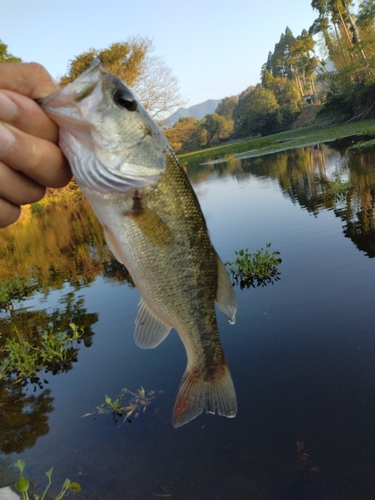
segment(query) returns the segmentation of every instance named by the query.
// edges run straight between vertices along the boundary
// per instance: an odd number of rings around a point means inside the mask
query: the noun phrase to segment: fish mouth
[[[74,81],[70,83],[64,88],[59,90],[52,94],[42,98],[35,99],[36,103],[42,106],[47,105],[61,94],[69,93],[72,100],[78,103],[79,102],[90,95],[98,84],[101,65],[101,61],[95,57],[88,68],[77,77]]]

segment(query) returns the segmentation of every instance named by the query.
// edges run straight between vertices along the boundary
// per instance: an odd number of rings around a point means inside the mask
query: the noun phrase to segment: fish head
[[[99,60],[95,58],[89,68],[80,75],[72,82],[52,95],[37,100],[43,109],[59,126],[60,134],[59,144],[69,163],[80,187],[103,192],[115,191],[124,193],[156,184],[166,171],[166,154],[170,151],[170,147],[162,131],[124,83],[120,79],[104,70]]]

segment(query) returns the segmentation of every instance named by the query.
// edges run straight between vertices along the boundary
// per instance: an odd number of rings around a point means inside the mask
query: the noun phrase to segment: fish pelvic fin
[[[195,418],[202,413],[204,409],[209,413],[221,415],[230,418],[235,418],[237,411],[237,399],[231,375],[227,364],[223,364],[207,379],[206,373],[187,369],[181,381],[174,407],[172,421],[174,427],[180,427]]]
[[[226,316],[231,324],[234,324],[236,320],[237,303],[234,291],[229,276],[225,267],[219,256],[217,254],[217,267],[218,281],[216,299],[216,303],[221,312]]]
[[[142,298],[141,300],[138,313],[135,320],[136,326],[134,336],[136,345],[144,349],[152,349],[159,345],[168,335],[171,329],[171,328],[156,316],[149,308]]]

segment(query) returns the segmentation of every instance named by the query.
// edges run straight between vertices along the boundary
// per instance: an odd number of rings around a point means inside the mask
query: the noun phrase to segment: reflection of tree
[[[354,192],[352,196],[347,197],[345,207],[336,207],[335,212],[346,224],[344,227],[344,234],[352,240],[359,250],[363,251],[369,257],[375,257],[375,151],[365,151],[363,152],[354,152],[349,154],[349,181],[354,185]]]
[[[2,382],[0,386],[0,451],[4,453],[19,452],[34,445],[38,437],[48,433],[47,414],[53,410],[52,401],[49,390],[37,395],[27,395],[23,393],[21,384],[8,383]],[[75,299],[74,293],[68,293],[61,301],[64,310],[56,310],[51,313],[45,310],[35,311],[24,309],[15,310],[13,315],[0,318],[0,348],[4,347],[6,338],[14,338],[16,330],[22,333],[22,338],[27,340],[31,345],[36,346],[40,345],[42,332],[51,327],[54,331],[66,331],[70,329],[69,324],[74,323],[84,328],[83,340],[86,347],[91,345],[93,336],[92,325],[98,321],[98,313],[88,313],[84,305],[84,298]],[[64,371],[70,370],[73,365],[74,357],[64,364]]]
[[[98,313],[88,313],[83,306],[84,302],[83,297],[75,301],[74,293],[68,293],[61,301],[65,306],[64,311],[56,310],[49,314],[46,310],[34,311],[23,309],[14,311],[11,317],[0,318],[0,362],[3,361],[3,376],[11,382],[14,377],[22,379],[24,386],[29,380],[42,387],[42,379],[37,373],[43,374],[49,371],[55,374],[71,370],[78,356],[79,350],[78,345],[83,341],[86,347],[91,346],[93,334],[92,325],[98,321]],[[79,327],[83,328],[83,334],[73,342],[68,341],[68,336],[64,332],[72,331],[69,323],[73,323]],[[67,340],[63,342],[56,336],[58,332]],[[5,343],[8,338],[14,344],[14,348]],[[55,354],[56,349],[63,349],[59,355]]]
[[[51,327],[55,330],[65,331],[69,329],[69,324],[74,323],[79,326],[84,328],[84,333],[83,338],[85,346],[89,347],[92,343],[92,337],[94,333],[91,326],[98,321],[98,313],[88,313],[84,306],[84,298],[80,298],[76,301],[73,293],[68,293],[60,302],[65,305],[65,311],[56,310],[51,313],[45,310],[39,310],[33,311],[25,309],[16,310],[14,316],[0,318],[0,332],[2,335],[0,338],[0,347],[2,346],[6,338],[14,335],[14,329],[22,333],[23,337],[27,339],[30,344],[38,344],[40,333]]]
[[[111,255],[105,243],[102,228],[87,203],[84,199],[74,199],[54,205],[48,205],[38,214],[26,213],[18,223],[0,231],[0,277],[1,281],[12,275],[28,276],[32,269],[43,289],[60,288],[68,281],[78,288],[83,284],[92,282],[103,270],[103,262],[109,259]]]
[[[64,201],[58,204],[50,204],[37,214],[25,213],[18,223],[0,231],[0,282],[5,283],[16,275],[25,280],[32,275],[35,279],[35,288],[46,293],[52,289],[60,289],[68,282],[78,289],[87,284],[93,282],[98,275],[103,275],[106,279],[121,282],[127,281],[127,274],[115,261],[105,242],[102,228],[85,198]]]
[[[38,438],[49,432],[48,419],[48,415],[53,409],[53,399],[50,395],[51,390],[45,390],[38,395],[27,395],[22,392],[22,388],[18,385],[11,385],[6,387],[2,384],[0,387],[0,452],[6,454],[15,453],[19,453],[30,447],[34,446]]]
[[[240,181],[251,175],[261,178],[269,178],[277,180],[283,193],[287,195],[292,201],[317,216],[322,209],[331,210],[344,221],[344,234],[352,240],[359,250],[363,251],[368,257],[375,257],[375,154],[374,150],[352,151],[347,149],[352,143],[352,138],[333,142],[330,147],[323,145],[319,145],[300,148],[243,160],[239,166],[239,160],[225,161],[217,164],[201,165],[194,164],[186,166],[189,176],[197,183],[214,176],[218,177],[230,174],[234,176]],[[333,194],[334,181],[343,177],[349,181],[347,190],[341,193],[339,197]],[[335,161],[338,164],[334,173],[327,173],[327,166]],[[340,155],[332,149],[333,147],[339,151]]]

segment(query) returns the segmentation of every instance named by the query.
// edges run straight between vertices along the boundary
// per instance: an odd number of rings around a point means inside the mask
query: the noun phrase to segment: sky
[[[153,55],[162,57],[179,81],[181,94],[187,101],[186,107],[203,102],[208,99],[219,99],[240,93],[249,86],[259,83],[261,66],[266,62],[268,53],[273,49],[287,25],[296,37],[304,29],[308,30],[318,14],[311,7],[311,0],[98,0],[0,0],[0,39],[7,44],[10,52],[27,62],[35,61],[44,65],[53,77],[57,78],[65,73],[70,59],[90,48],[103,49],[115,42],[120,42],[135,34],[152,38],[155,49]]]

